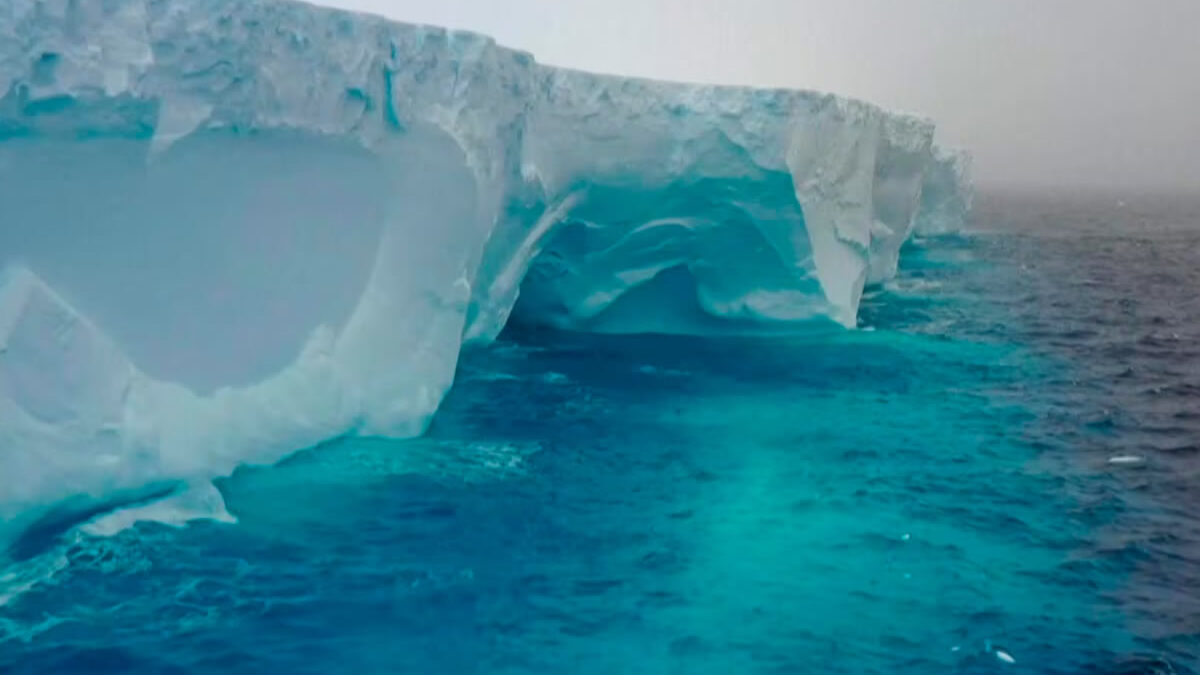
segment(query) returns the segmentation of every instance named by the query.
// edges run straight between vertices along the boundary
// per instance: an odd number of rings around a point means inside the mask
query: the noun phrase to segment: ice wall
[[[0,9],[0,264],[10,267],[0,283],[0,519],[12,527],[67,499],[100,500],[153,485],[188,485],[346,433],[404,436],[421,433],[450,385],[463,342],[492,340],[514,315],[522,320],[581,330],[691,332],[792,329],[815,322],[853,326],[864,285],[893,275],[901,245],[920,222],[946,227],[966,213],[965,162],[948,160],[934,147],[932,122],[823,93],[661,83],[553,69],[479,35],[408,25],[285,1],[204,0],[7,0]]]
[[[914,223],[916,233],[923,235],[937,235],[958,231],[969,217],[974,197],[974,189],[971,179],[971,156],[963,151],[949,150],[935,147],[933,159],[927,166],[917,214]]]

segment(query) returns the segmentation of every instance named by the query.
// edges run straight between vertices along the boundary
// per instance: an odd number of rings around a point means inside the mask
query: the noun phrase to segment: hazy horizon
[[[507,46],[532,52],[540,63],[625,75],[707,83],[815,89],[865,99],[886,107],[925,115],[937,121],[940,142],[972,151],[978,181],[985,186],[1017,188],[1034,186],[1142,190],[1200,190],[1200,38],[1200,1],[1162,0],[1137,5],[1117,0],[1044,3],[1037,0],[941,0],[813,2],[798,0],[745,0],[736,7],[721,0],[579,0],[570,4],[549,0],[318,0],[319,4],[382,14],[397,20],[485,32]]]

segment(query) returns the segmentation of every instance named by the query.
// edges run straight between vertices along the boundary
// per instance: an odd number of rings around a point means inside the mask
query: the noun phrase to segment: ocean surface
[[[968,233],[913,242],[904,253],[900,277],[866,297],[860,330],[771,338],[605,337],[512,328],[496,345],[465,355],[455,387],[426,437],[411,441],[345,440],[300,453],[277,467],[244,468],[218,486],[237,524],[204,521],[186,525],[86,526],[26,542],[20,561],[0,567],[0,673],[702,674],[867,673],[1194,673],[1200,661],[1200,200],[1156,196],[984,194]]]

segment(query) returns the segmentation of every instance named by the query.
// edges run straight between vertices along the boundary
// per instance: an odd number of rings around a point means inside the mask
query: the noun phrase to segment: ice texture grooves
[[[393,23],[380,18],[278,1],[111,0],[100,2],[13,0],[0,7],[0,247],[0,264],[14,263],[0,286],[0,514],[6,530],[71,497],[91,503],[194,483],[347,433],[401,437],[421,433],[451,385],[463,343],[491,341],[517,312],[523,321],[589,331],[707,333],[828,323],[854,327],[863,287],[894,275],[901,245],[923,221],[954,228],[969,203],[965,163],[947,164],[927,120],[822,93],[661,83],[554,69],[480,35]]]

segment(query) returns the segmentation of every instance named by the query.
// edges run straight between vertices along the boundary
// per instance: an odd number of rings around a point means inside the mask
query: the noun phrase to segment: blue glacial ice
[[[452,383],[461,348],[494,339],[511,319],[582,331],[691,333],[794,330],[816,325],[854,327],[863,287],[892,277],[903,245],[913,232],[943,232],[960,226],[970,207],[968,161],[935,145],[931,121],[824,93],[663,83],[550,68],[486,37],[275,0],[105,0],[7,0],[0,8],[0,326],[0,541],[61,511],[187,490],[248,463],[273,463],[289,453],[346,434],[406,437],[422,433]]]

